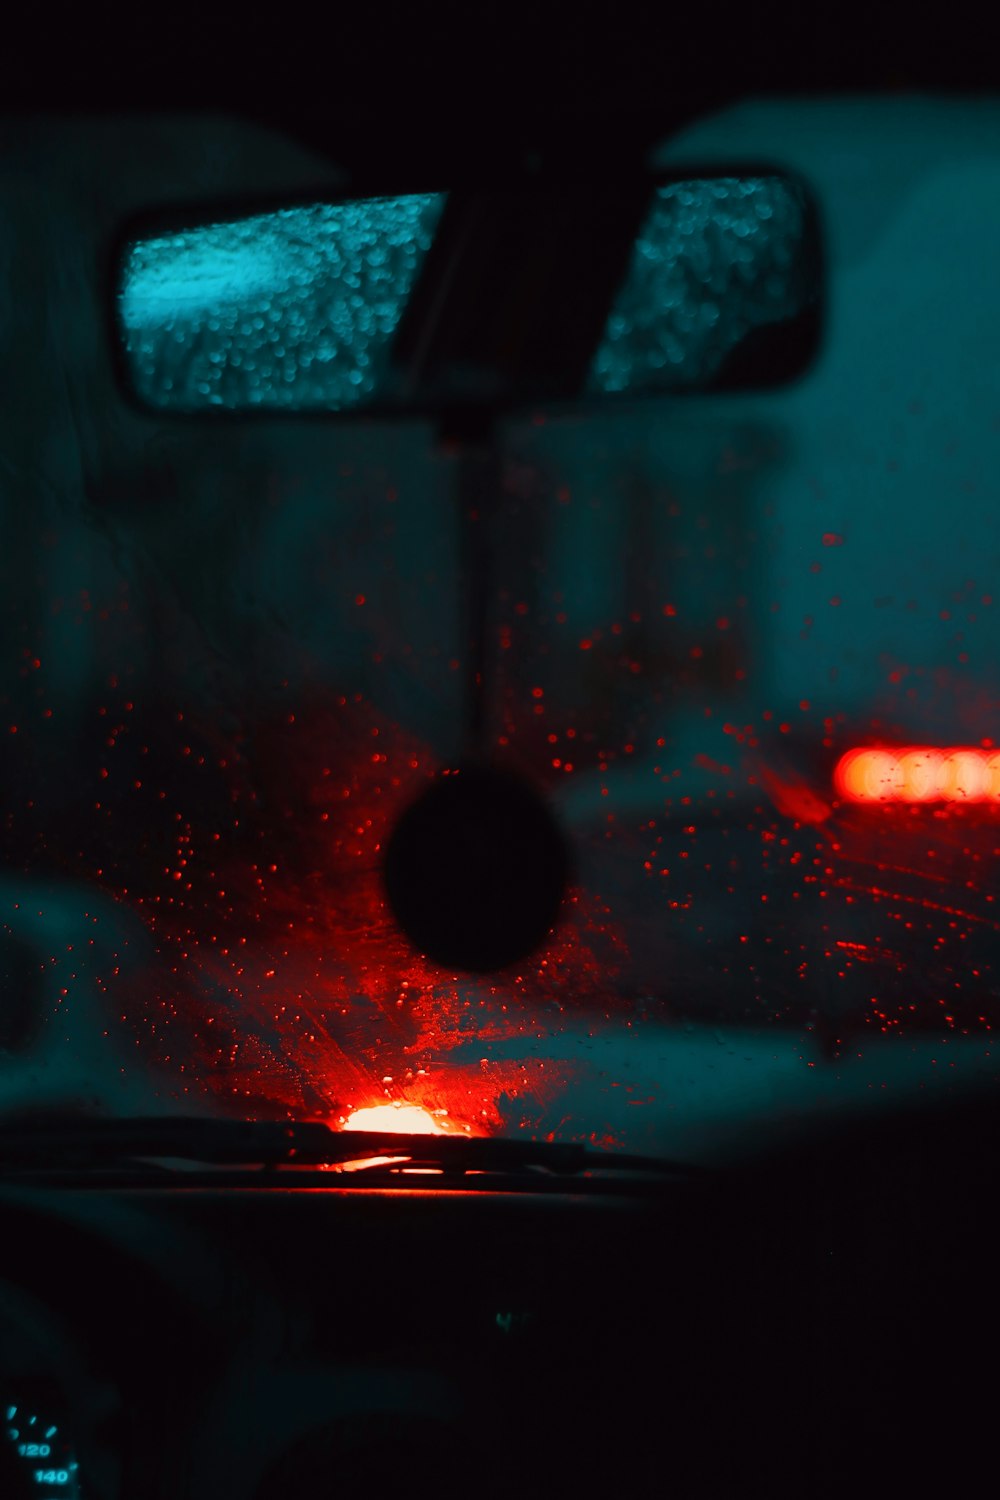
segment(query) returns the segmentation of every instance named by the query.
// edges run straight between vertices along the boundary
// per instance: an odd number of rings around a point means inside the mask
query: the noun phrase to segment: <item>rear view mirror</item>
[[[535,178],[492,187],[289,205],[201,209],[128,230],[115,265],[115,311],[121,366],[128,390],[145,408],[180,413],[266,412],[428,416],[468,408],[495,412],[538,403],[592,405],[626,397],[745,390],[785,384],[805,371],[819,346],[822,273],[820,238],[813,201],[797,179],[764,168],[602,181]]]

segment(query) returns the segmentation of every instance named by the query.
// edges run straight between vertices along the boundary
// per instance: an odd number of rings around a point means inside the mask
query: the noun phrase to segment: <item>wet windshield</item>
[[[10,379],[0,442],[3,568],[0,1101],[6,1109],[65,1102],[119,1114],[166,1110],[583,1141],[694,1158],[751,1129],[791,1130],[803,1114],[961,1086],[991,1071],[1000,768],[995,596],[999,541],[989,482],[1000,439],[991,225],[1000,202],[1000,112],[991,104],[905,98],[750,103],[701,121],[661,150],[658,165],[764,160],[800,174],[818,201],[827,254],[827,323],[819,358],[796,383],[775,392],[658,398],[593,416],[533,409],[498,426],[482,632],[487,693],[478,733],[492,755],[542,790],[572,855],[572,881],[552,931],[522,962],[474,975],[423,957],[387,905],[382,862],[396,820],[418,791],[459,767],[468,748],[469,561],[457,515],[479,480],[425,422],[334,424],[286,415],[216,424],[130,407],[119,386],[105,280],[113,237],[130,214],[202,195],[339,189],[337,170],[280,137],[234,121],[137,122],[126,150],[112,125],[5,127],[2,336]],[[158,362],[147,352],[146,376],[161,393],[194,376],[182,353]],[[247,266],[215,258],[202,275],[230,288]],[[317,380],[366,376],[331,353]],[[207,392],[214,378],[211,342],[196,351]],[[430,233],[426,200],[402,245]],[[132,326],[155,325],[154,288]]]

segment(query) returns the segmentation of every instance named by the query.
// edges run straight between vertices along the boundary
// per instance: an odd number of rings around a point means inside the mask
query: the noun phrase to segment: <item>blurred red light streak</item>
[[[1000,805],[1000,751],[973,747],[938,747],[937,746],[857,747],[842,756],[834,772],[834,788],[841,799],[855,803],[970,803]]]

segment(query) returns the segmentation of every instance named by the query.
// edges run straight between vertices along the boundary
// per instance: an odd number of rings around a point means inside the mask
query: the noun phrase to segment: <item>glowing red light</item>
[[[905,746],[901,747],[859,747],[846,753],[835,768],[834,781],[838,796],[845,800],[860,803],[1000,803],[1000,752],[969,747]]]

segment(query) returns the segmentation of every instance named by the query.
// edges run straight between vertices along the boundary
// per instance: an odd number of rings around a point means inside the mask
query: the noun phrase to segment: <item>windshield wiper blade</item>
[[[566,1177],[596,1171],[653,1173],[659,1175],[688,1174],[691,1168],[663,1159],[598,1150],[574,1142],[552,1142],[506,1137],[475,1137],[436,1135],[405,1135],[351,1131],[336,1135],[339,1160],[358,1166],[370,1157],[375,1165],[387,1157],[403,1159],[408,1167],[437,1169],[450,1172],[507,1173],[538,1169]]]
[[[210,1117],[143,1117],[122,1119],[63,1119],[0,1124],[0,1172],[47,1169],[119,1168],[145,1162],[183,1161],[207,1166],[344,1168],[372,1170],[388,1166],[429,1170],[449,1175],[545,1173],[568,1177],[597,1172],[690,1177],[694,1169],[661,1159],[603,1151],[571,1142],[539,1142],[526,1139],[345,1131],[335,1131],[320,1122],[237,1121]]]
[[[102,1119],[70,1119],[20,1121],[0,1126],[0,1168],[24,1166],[77,1166],[111,1164],[146,1159],[172,1159],[220,1165],[277,1165],[301,1160],[316,1161],[333,1133],[320,1122],[291,1123],[230,1120],[212,1117],[155,1116]]]

